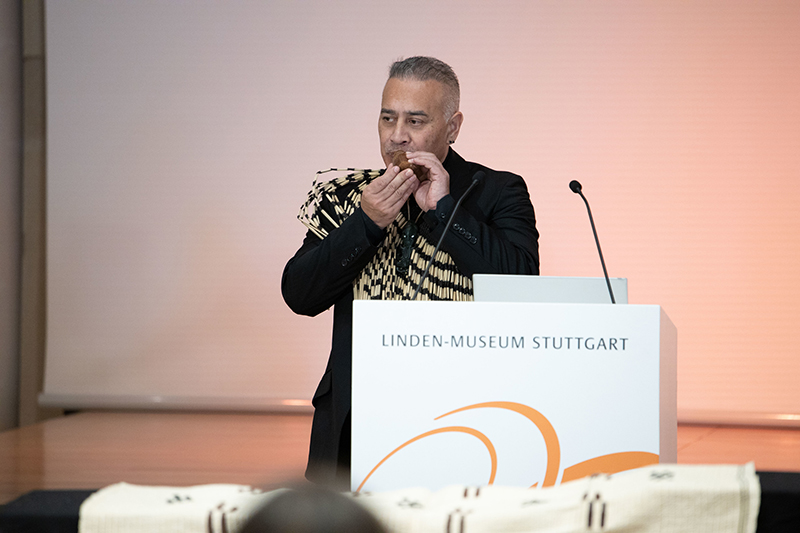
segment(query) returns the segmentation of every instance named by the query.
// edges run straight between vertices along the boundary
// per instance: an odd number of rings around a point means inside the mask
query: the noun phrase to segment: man
[[[305,207],[313,203],[314,214],[307,217],[308,232],[300,249],[285,267],[282,282],[283,298],[294,312],[314,316],[334,305],[334,319],[332,347],[326,370],[312,400],[315,408],[306,478],[314,482],[330,484],[341,490],[349,490],[352,299],[409,299],[455,205],[480,169],[487,175],[464,199],[435,260],[436,269],[420,292],[418,299],[471,300],[472,292],[471,275],[477,273],[539,274],[538,241],[534,212],[524,181],[518,176],[466,161],[448,146],[457,140],[463,119],[459,106],[459,83],[449,65],[430,57],[414,57],[393,63],[383,93],[378,128],[385,171],[381,173],[358,173],[315,187]],[[396,151],[404,151],[409,162],[417,168],[402,170],[392,162]]]

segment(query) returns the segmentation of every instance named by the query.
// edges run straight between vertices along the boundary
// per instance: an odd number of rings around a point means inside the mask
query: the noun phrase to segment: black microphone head
[[[479,170],[474,174],[473,178],[473,182],[477,182],[481,181],[485,178],[486,174],[483,170]]]
[[[578,194],[582,191],[582,187],[580,183],[576,180],[572,180],[569,184],[569,188],[575,193]]]

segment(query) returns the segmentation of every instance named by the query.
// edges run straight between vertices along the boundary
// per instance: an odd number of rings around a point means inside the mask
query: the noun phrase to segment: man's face
[[[421,81],[413,79],[389,78],[383,92],[381,113],[379,119],[379,135],[384,163],[389,166],[392,160],[391,154],[399,150],[432,152],[442,162],[446,156],[448,151],[448,141],[456,139],[462,116],[458,111],[450,120],[446,120],[444,108],[445,88],[443,84],[434,80]]]

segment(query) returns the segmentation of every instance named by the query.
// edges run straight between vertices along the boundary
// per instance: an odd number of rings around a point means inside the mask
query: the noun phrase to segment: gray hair
[[[442,61],[432,57],[417,56],[397,61],[391,65],[389,72],[389,78],[412,79],[420,81],[435,80],[445,85],[445,96],[444,109],[445,117],[448,121],[458,110],[460,103],[460,88],[457,76],[451,67]]]

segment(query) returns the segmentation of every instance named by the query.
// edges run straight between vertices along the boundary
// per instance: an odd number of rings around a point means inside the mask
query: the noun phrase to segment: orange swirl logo
[[[544,439],[547,457],[546,468],[542,487],[555,485],[560,468],[561,450],[557,433],[547,418],[538,411],[526,405],[514,402],[497,401],[474,404],[451,411],[434,419],[438,420],[453,414],[475,409],[491,408],[502,409],[520,414],[536,426]],[[657,463],[660,456],[651,452],[632,452],[615,453],[596,457],[565,468],[561,479],[562,483],[597,473],[605,473],[609,474]],[[461,426],[448,426],[425,432],[403,443],[388,454],[373,467],[355,491],[359,493],[372,475],[395,454],[408,446],[425,438],[438,434],[454,432],[472,436],[481,441],[488,451],[491,463],[490,474],[486,484],[493,485],[497,470],[497,454],[494,446],[486,435],[472,428]],[[540,483],[536,481],[530,487],[536,487]]]

